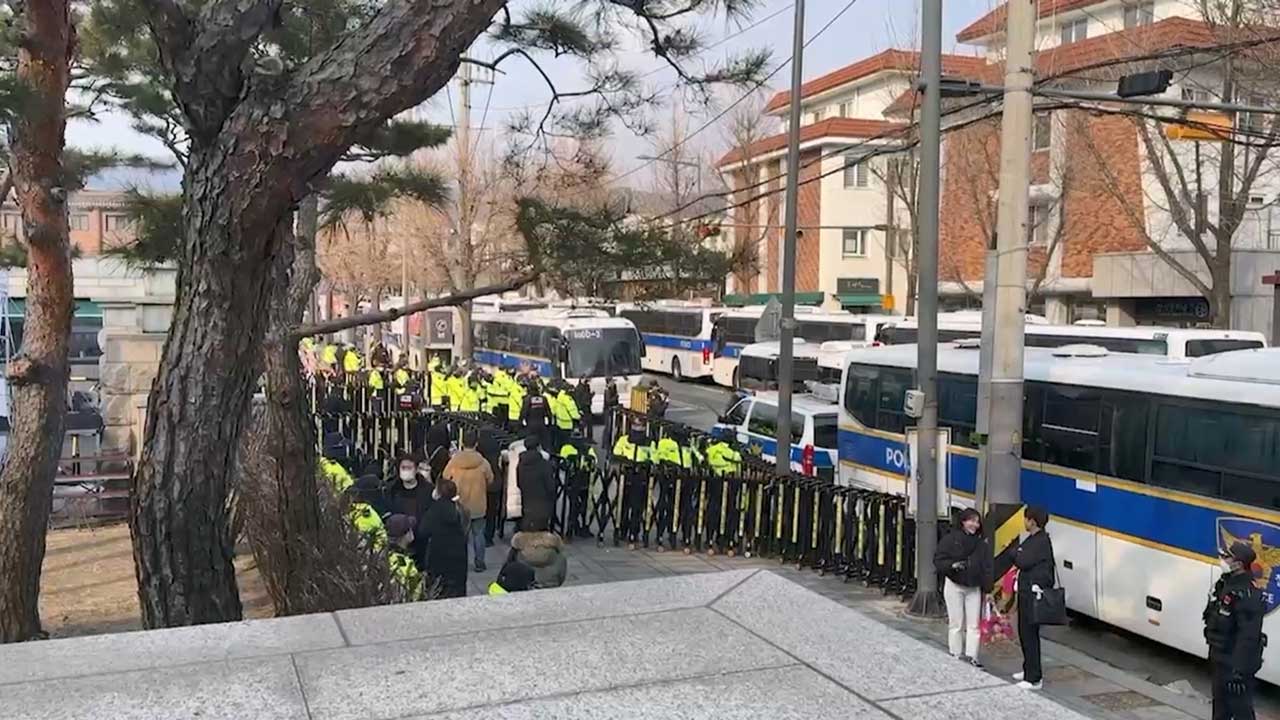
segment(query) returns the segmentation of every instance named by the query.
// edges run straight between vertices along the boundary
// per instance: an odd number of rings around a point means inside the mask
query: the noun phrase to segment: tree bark
[[[288,239],[286,220],[309,191],[309,182],[327,173],[358,137],[390,117],[429,98],[451,79],[464,51],[487,27],[504,0],[388,0],[374,19],[283,79],[239,74],[262,17],[257,10],[272,3],[250,3],[253,13],[219,12],[237,5],[228,0],[194,18],[184,18],[182,6],[172,0],[147,0],[160,11],[149,18],[188,121],[192,145],[184,176],[184,223],[177,294],[170,331],[149,399],[143,452],[133,483],[131,526],[143,621],[147,628],[235,620],[242,614],[234,573],[228,499],[244,419],[255,384],[267,323],[271,276]],[[173,41],[181,32],[194,34],[191,42]]]
[[[22,16],[16,24],[24,33],[18,44],[17,80],[28,92],[12,128],[12,172],[28,250],[28,279],[24,339],[17,356],[8,364],[7,373],[13,400],[11,433],[4,465],[0,472],[0,641],[13,642],[42,637],[38,601],[53,483],[63,442],[68,375],[68,342],[74,303],[71,257],[64,189],[59,187],[66,126],[65,99],[76,40],[68,0],[41,0],[22,4]]]
[[[458,349],[458,357],[454,360],[461,359],[468,360],[472,359],[474,349],[473,345],[472,312],[472,306],[470,302],[460,304],[456,308],[459,320],[459,336],[456,340],[455,344]]]
[[[293,330],[300,322],[319,277],[315,256],[315,207],[304,202],[299,218],[299,229],[291,252],[282,253],[273,269],[273,294],[262,362],[266,379],[266,409],[257,419],[262,425],[244,436],[245,446],[254,438],[266,455],[258,466],[270,468],[276,491],[275,506],[279,514],[278,537],[272,541],[284,550],[283,561],[278,566],[264,567],[260,556],[259,566],[275,575],[273,587],[279,588],[279,597],[273,597],[278,616],[321,611],[331,608],[311,607],[312,602],[323,600],[327,593],[313,591],[320,579],[313,562],[321,528],[316,481],[316,438]]]

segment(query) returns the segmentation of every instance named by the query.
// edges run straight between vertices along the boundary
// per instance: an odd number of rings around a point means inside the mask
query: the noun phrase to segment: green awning
[[[780,293],[757,293],[753,294],[731,294],[724,296],[723,305],[737,307],[751,305],[762,305],[767,304],[769,300],[775,297],[781,298]],[[824,293],[820,291],[795,293],[795,304],[800,305],[821,305],[824,300]]]
[[[101,306],[96,302],[89,300],[77,299],[74,318],[103,318],[103,313]],[[6,313],[8,317],[21,319],[25,313],[25,298],[17,298],[9,297],[7,304]]]
[[[878,294],[852,294],[848,295],[835,295],[842,307],[860,306],[858,307],[873,307],[880,308],[882,301],[882,296]]]

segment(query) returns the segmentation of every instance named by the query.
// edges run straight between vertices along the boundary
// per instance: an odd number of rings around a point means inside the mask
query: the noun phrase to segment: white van
[[[792,399],[791,436],[791,466],[793,470],[834,480],[838,464],[837,443],[839,406],[808,394],[796,394]],[[721,416],[711,432],[714,436],[735,439],[739,444],[757,449],[766,460],[776,460],[778,403],[777,392],[762,392],[741,397]]]
[[[739,357],[736,375],[739,389],[754,391],[776,391],[778,387],[778,369],[780,354],[780,343],[775,340],[748,345],[743,348]],[[804,391],[806,381],[818,380],[818,361],[819,345],[795,338],[792,351],[793,391],[798,393]]]

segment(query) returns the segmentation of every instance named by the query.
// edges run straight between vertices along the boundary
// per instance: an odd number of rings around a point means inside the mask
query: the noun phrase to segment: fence
[[[716,439],[696,429],[616,409],[606,416],[598,462],[567,462],[551,453],[558,466],[558,490],[552,527],[568,540],[594,538],[597,542],[658,544],[665,549],[764,557],[882,588],[884,592],[908,595],[915,591],[915,527],[906,514],[905,498],[836,484],[832,481],[798,474],[776,475],[773,463],[745,455],[737,472],[716,476],[704,462],[685,468],[668,464],[629,464],[608,457],[619,430],[641,419],[652,437],[675,435],[694,447],[706,447]],[[321,444],[333,452],[339,435],[353,465],[374,464],[381,477],[398,452],[422,449],[429,427],[443,422],[454,441],[467,429],[491,433],[499,446],[506,449],[524,438],[519,426],[485,413],[453,413],[423,409],[421,401],[402,403],[386,394],[343,384],[349,406],[326,413],[323,388],[316,390],[316,422]],[[506,466],[516,454],[503,451],[496,469],[506,496]]]

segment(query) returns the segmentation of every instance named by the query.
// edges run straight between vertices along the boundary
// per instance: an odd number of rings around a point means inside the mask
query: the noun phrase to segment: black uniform
[[[1019,570],[1017,585],[1018,621],[1019,639],[1024,658],[1023,668],[1024,680],[1034,684],[1042,681],[1040,627],[1031,622],[1034,599],[1033,586],[1038,586],[1045,591],[1055,586],[1055,562],[1051,540],[1046,532],[1042,530],[1031,535],[1015,551],[1014,564]]]
[[[1214,720],[1252,720],[1255,716],[1253,705],[1254,676],[1260,667],[1264,640],[1262,624],[1265,607],[1260,592],[1254,584],[1251,572],[1241,571],[1224,575],[1217,583],[1204,611],[1205,635],[1213,670],[1213,707],[1212,716]]]
[[[527,432],[538,437],[543,447],[551,447],[550,438],[550,422],[549,409],[545,395],[535,390],[531,389],[524,399],[521,415]]]

